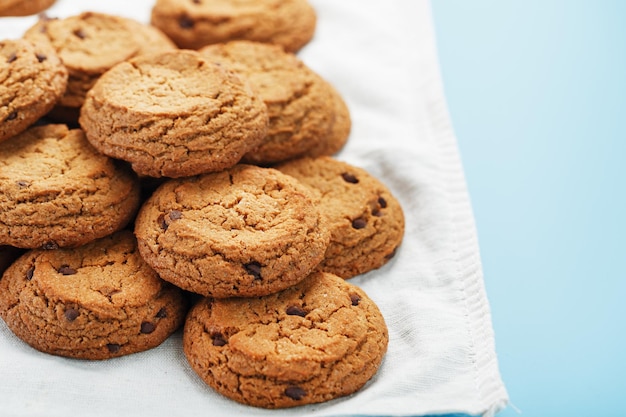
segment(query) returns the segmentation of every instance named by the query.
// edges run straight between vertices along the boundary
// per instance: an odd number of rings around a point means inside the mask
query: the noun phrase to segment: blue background
[[[491,306],[501,373],[513,404],[523,416],[626,416],[626,219],[626,1],[482,0],[432,0],[432,4],[442,75],[448,105],[461,153],[477,225],[487,293]],[[509,407],[497,417],[520,416],[514,407]]]

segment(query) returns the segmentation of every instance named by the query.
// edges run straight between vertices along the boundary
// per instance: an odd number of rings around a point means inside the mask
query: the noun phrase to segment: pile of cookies
[[[313,38],[316,15],[306,0],[278,0],[223,2],[156,0],[150,26],[124,17],[88,12],[60,19],[44,16],[19,39],[0,40],[0,315],[14,334],[41,352],[82,359],[106,359],[155,348],[182,326],[184,353],[192,369],[214,390],[242,404],[268,408],[281,408],[325,401],[357,392],[377,371],[387,350],[388,331],[380,310],[362,289],[346,280],[387,264],[402,241],[405,221],[400,203],[383,183],[363,169],[333,158],[348,140],[352,124],[348,108],[338,91],[294,54]]]

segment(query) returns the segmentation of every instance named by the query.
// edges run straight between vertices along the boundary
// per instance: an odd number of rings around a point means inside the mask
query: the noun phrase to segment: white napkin
[[[37,352],[16,338],[0,320],[0,416],[183,416],[264,416],[415,415],[453,413],[492,416],[507,404],[508,398],[498,370],[490,312],[484,286],[474,221],[454,133],[448,116],[438,66],[430,5],[427,0],[310,0],[319,14],[315,39],[298,54],[302,60],[338,88],[351,110],[353,129],[348,144],[337,158],[362,167],[384,182],[399,199],[406,213],[406,237],[394,260],[380,269],[350,280],[364,289],[378,304],[390,329],[389,350],[377,375],[356,394],[327,403],[284,410],[266,410],[243,406],[214,393],[189,368],[182,352],[180,331],[154,350],[106,361],[94,362],[61,358]],[[123,15],[148,23],[153,0],[94,0],[59,0],[47,13],[61,18],[88,9]],[[37,18],[0,18],[0,39],[19,37]]]

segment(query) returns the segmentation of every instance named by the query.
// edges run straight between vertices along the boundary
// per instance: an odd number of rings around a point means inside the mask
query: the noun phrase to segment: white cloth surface
[[[336,87],[350,107],[353,124],[350,140],[336,157],[363,168],[384,182],[399,199],[407,216],[405,238],[395,257],[381,269],[353,278],[350,282],[362,287],[381,308],[390,332],[389,350],[378,373],[355,395],[321,404],[285,410],[266,410],[243,406],[214,393],[191,371],[182,352],[180,331],[154,350],[106,361],[83,361],[52,356],[35,351],[16,338],[0,319],[0,416],[187,416],[288,416],[393,415],[402,416],[449,413],[492,416],[508,403],[507,393],[499,373],[490,312],[484,285],[474,220],[454,132],[451,127],[441,83],[430,6],[428,0],[310,0],[319,15],[315,39],[298,54],[302,60]],[[94,10],[131,17],[148,23],[153,0],[60,0],[46,13],[57,18],[67,16],[86,10]],[[19,37],[37,18],[0,18],[0,39]]]

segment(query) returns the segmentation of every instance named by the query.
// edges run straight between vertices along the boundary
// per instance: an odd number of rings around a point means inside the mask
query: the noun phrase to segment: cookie
[[[124,227],[135,214],[139,203],[139,186],[137,177],[127,166],[98,153],[87,141],[82,131],[78,129],[70,130],[64,125],[45,125],[32,128],[0,144],[0,245],[10,245],[22,248],[43,248],[52,249],[60,247],[78,246],[112,233]]]
[[[327,230],[321,227],[321,217],[307,188],[294,179],[273,169],[247,165],[237,165],[225,171],[190,178],[170,180],[158,188],[151,197],[141,208],[135,222],[135,231],[142,256],[163,278],[186,290],[202,295],[220,298],[235,296],[247,297],[264,295],[281,290],[302,280],[322,260],[329,238]]]
[[[251,299],[237,298],[219,300],[205,299],[197,303],[188,314],[183,330],[183,351],[192,369],[211,387],[224,396],[244,404],[267,408],[284,408],[322,402],[354,393],[376,374],[386,353],[388,342],[388,329],[379,309],[363,290],[332,274],[319,272],[311,275],[297,285],[275,294]]]
[[[145,54],[176,49],[174,43],[164,34],[156,28],[128,18],[93,12],[86,12],[61,19],[55,19],[44,16],[34,25],[25,32],[24,38],[48,44],[58,53],[69,72],[69,77],[67,90],[49,117],[59,121],[76,123],[80,106],[83,104],[86,93],[103,73],[120,62]]]
[[[42,12],[54,4],[56,0],[0,0],[0,16],[26,16],[36,14]]]
[[[0,142],[18,134],[22,132],[51,110],[67,89],[68,72],[56,53],[44,45],[38,45],[23,39],[7,40],[0,41]]]
[[[212,60],[229,66],[247,79],[266,105],[268,109],[270,123],[266,137],[260,146],[245,155],[242,161],[246,163],[266,165],[302,156],[332,155],[346,144],[350,130],[350,116],[347,106],[337,91],[330,84],[308,67],[292,53],[286,52],[278,46],[248,41],[232,41],[232,42],[204,47],[200,51]]]
[[[265,138],[268,122],[266,106],[249,87],[248,83],[224,67],[212,62],[196,51],[179,50],[138,57],[117,65],[102,76],[89,92],[82,108],[79,121],[91,143],[104,154],[130,162],[138,174],[154,177],[182,177],[223,170],[236,164],[244,154],[258,145]]]
[[[137,250],[136,241],[131,231],[122,231],[74,249],[31,250],[18,259],[4,274],[0,283],[0,316],[14,334],[37,350],[55,355],[85,359],[105,359],[143,351],[158,346],[183,323],[186,312],[186,303],[181,290],[162,280],[142,259]]]
[[[151,12],[151,23],[169,36],[180,48],[197,49],[210,44],[221,43],[233,40],[248,40],[279,45],[288,51],[295,52],[299,50],[312,39],[316,26],[316,13],[307,0],[166,0],[157,0]]]
[[[393,257],[402,240],[404,233],[404,214],[399,202],[382,182],[363,169],[330,157],[304,158],[277,165],[277,169],[296,178],[316,192],[320,200],[319,206],[324,216],[326,225],[331,233],[331,241],[324,258],[318,267],[322,271],[330,272],[347,279],[380,267]]]

